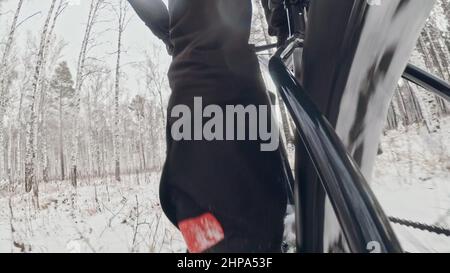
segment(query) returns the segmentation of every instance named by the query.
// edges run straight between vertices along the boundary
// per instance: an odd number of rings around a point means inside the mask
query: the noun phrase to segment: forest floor
[[[185,252],[185,247],[183,241],[176,230],[165,217],[160,206],[158,196],[158,185],[159,177],[157,173],[139,175],[139,183],[136,175],[124,176],[121,182],[113,182],[109,179],[100,180],[87,184],[79,186],[76,192],[70,189],[67,182],[54,182],[40,186],[40,211],[35,210],[31,199],[28,194],[21,194],[10,197],[6,196],[0,199],[0,252],[71,252],[75,253],[82,252],[142,252],[146,253],[159,252]],[[9,204],[11,199],[12,217]]]
[[[0,252],[185,252],[185,247],[180,235],[165,217],[160,207],[158,196],[159,173],[123,176],[122,182],[112,182],[111,178],[92,181],[83,181],[75,192],[66,182],[54,182],[40,185],[40,211],[34,208],[30,195],[26,194],[17,194],[10,196],[5,192],[0,192]],[[383,154],[378,157],[372,182],[372,186],[380,202],[388,215],[450,228],[450,118],[442,120],[442,130],[438,133],[428,134],[425,127],[413,126],[402,132],[390,131],[383,137],[382,144]],[[393,225],[405,250],[409,252],[450,252],[450,238],[397,225]]]

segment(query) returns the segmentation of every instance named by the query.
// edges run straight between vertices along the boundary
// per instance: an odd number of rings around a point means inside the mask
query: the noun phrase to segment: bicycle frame
[[[403,252],[401,247],[390,225],[388,217],[384,213],[364,176],[370,176],[381,130],[387,114],[387,110],[397,79],[403,77],[448,98],[448,84],[410,65],[403,71],[420,29],[434,2],[419,0],[411,1],[395,0],[385,4],[378,10],[363,1],[347,1],[341,5],[329,1],[319,0],[312,1],[311,14],[330,15],[320,22],[312,15],[308,25],[305,18],[307,1],[297,0],[284,0],[291,38],[276,53],[269,61],[269,71],[296,125],[298,135],[297,154],[300,158],[295,168],[296,178],[294,185],[297,225],[297,250],[301,252],[320,252],[335,251],[368,252],[375,243],[378,252]],[[364,53],[370,55],[363,39],[376,37],[370,29],[383,27],[395,46],[395,50],[381,45],[371,53],[379,59],[364,60]],[[296,49],[304,47],[306,51],[301,64],[301,71],[295,75],[285,64],[293,55]],[[371,72],[368,86],[356,76],[355,66]],[[381,24],[372,18],[378,14],[390,14],[392,10],[396,11],[388,24]],[[401,30],[407,26],[417,31],[394,38],[388,31]],[[374,120],[374,128],[364,127],[367,117],[375,116],[376,111],[382,112]],[[324,59],[318,52],[326,54],[330,51],[339,56],[332,60]],[[357,106],[352,116],[342,106],[350,103]],[[334,211],[339,227],[325,224],[333,222],[330,210]],[[321,45],[320,40],[324,34],[331,38],[327,40],[328,45]],[[342,35],[335,35],[330,24],[342,30]],[[382,93],[380,86],[391,86],[392,90]],[[326,242],[325,237],[330,237],[330,227],[334,229],[334,237]],[[319,70],[320,65],[330,65],[332,69]],[[351,127],[343,121],[349,121],[349,115],[352,119]],[[332,209],[327,207],[327,197],[330,201]],[[313,29],[308,34],[306,30],[307,25]],[[386,74],[399,76],[386,78]],[[348,86],[360,86],[356,90]],[[356,130],[358,137],[352,137]],[[322,81],[319,71],[324,74]],[[369,134],[377,135],[377,140]]]
[[[283,59],[289,56],[290,47],[294,48],[302,43],[297,38],[286,46],[279,49],[270,62],[269,69],[283,99],[293,117],[299,135],[314,165],[316,171],[332,203],[335,210],[351,251],[361,253],[367,251],[367,247],[372,242],[379,242],[380,252],[401,252],[400,246],[386,216],[377,201],[368,184],[353,159],[348,153],[332,127],[309,98],[294,76],[284,64]]]

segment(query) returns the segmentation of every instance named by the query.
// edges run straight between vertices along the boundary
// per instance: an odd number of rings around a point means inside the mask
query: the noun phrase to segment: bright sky
[[[136,70],[129,63],[142,61],[145,58],[143,52],[152,48],[152,45],[162,46],[158,39],[156,39],[144,24],[140,20],[130,6],[130,15],[132,19],[126,31],[124,39],[124,48],[126,51],[123,57],[122,70],[128,75],[123,79],[125,90],[131,95],[146,92],[138,89]],[[75,68],[81,45],[90,4],[90,0],[70,0],[73,4],[68,7],[58,21],[55,32],[59,39],[63,39],[67,44],[63,52],[63,56],[61,60],[66,60],[69,64],[73,77],[75,74]],[[23,24],[18,31],[17,43],[22,49],[26,41],[26,33],[30,31],[39,37],[42,30],[43,24],[51,2],[50,0],[25,0],[20,17],[23,19],[37,12],[41,12],[40,14],[30,19]],[[115,63],[115,58],[117,35],[117,31],[108,31],[97,38],[97,42],[102,44],[91,54],[98,58],[104,60],[113,68]],[[3,36],[8,29],[18,2],[17,0],[1,0],[0,36]],[[166,68],[170,61],[169,57],[162,49],[159,60],[156,63],[160,63],[162,68]],[[116,20],[109,23],[99,24],[97,30],[99,31],[115,27]],[[102,12],[102,16],[107,20],[113,19],[114,14],[109,9]],[[119,0],[111,0],[112,3]]]

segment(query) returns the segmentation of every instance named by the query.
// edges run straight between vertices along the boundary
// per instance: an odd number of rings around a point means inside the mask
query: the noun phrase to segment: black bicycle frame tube
[[[356,164],[346,150],[344,146],[332,127],[309,98],[290,70],[285,65],[283,60],[289,56],[291,48],[301,44],[298,39],[294,39],[285,46],[279,49],[269,63],[269,70],[276,85],[294,120],[299,135],[312,161],[323,186],[329,197],[344,233],[351,252],[363,253],[368,251],[367,247],[372,243],[378,243],[380,252],[398,253],[403,252],[387,218],[369,186]]]
[[[407,80],[412,82],[422,87],[427,90],[432,92],[450,102],[450,84],[435,76],[411,64],[409,64],[406,69],[402,77]]]

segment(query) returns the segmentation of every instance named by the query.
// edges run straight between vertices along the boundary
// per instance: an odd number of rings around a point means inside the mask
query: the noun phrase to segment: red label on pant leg
[[[206,213],[198,217],[189,219],[179,222],[179,228],[183,236],[188,248],[190,253],[199,253],[204,251],[212,247],[217,244],[224,239],[224,232],[222,227],[218,220],[210,213]]]

